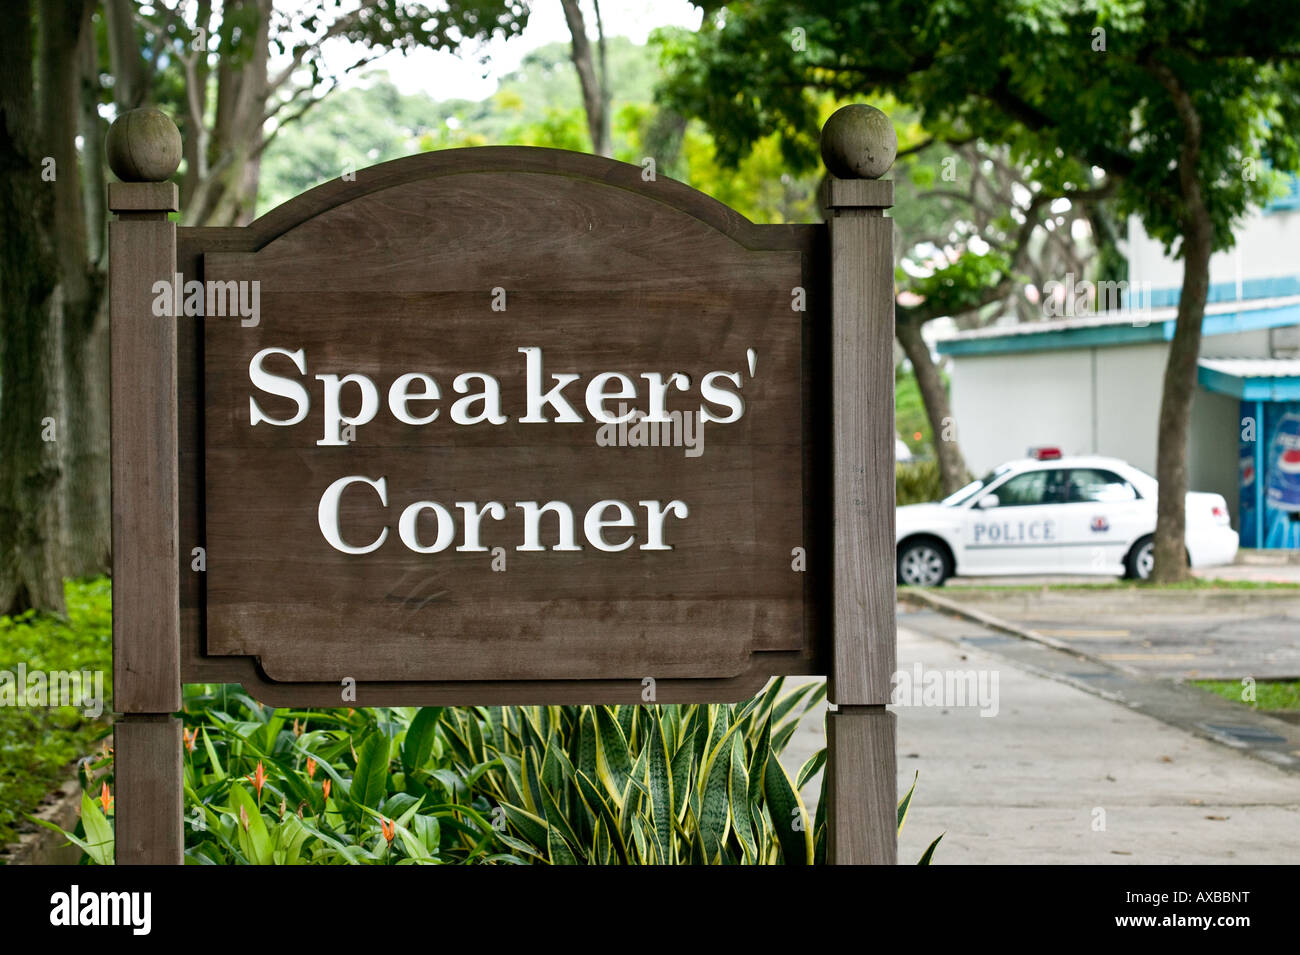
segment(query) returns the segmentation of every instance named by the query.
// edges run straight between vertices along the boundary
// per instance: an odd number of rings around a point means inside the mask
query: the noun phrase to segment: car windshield
[[[971,499],[983,489],[1004,475],[1009,470],[1008,466],[1004,465],[988,473],[981,479],[973,481],[942,500],[941,505],[951,507],[959,506]]]

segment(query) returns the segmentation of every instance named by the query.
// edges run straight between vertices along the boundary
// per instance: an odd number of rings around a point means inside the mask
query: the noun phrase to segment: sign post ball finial
[[[887,115],[875,107],[864,104],[850,104],[839,109],[827,120],[821,132],[820,147],[823,162],[830,173],[841,179],[878,179],[891,168],[897,153],[897,135]]]
[[[177,170],[182,157],[182,143],[180,133],[173,121],[162,111],[150,106],[124,112],[110,126],[105,143],[107,158],[113,172],[122,182],[164,182]]]

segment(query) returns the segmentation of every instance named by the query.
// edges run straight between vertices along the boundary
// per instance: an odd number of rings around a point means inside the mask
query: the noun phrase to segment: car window
[[[957,506],[967,502],[976,496],[978,492],[987,487],[1007,472],[1009,466],[1003,465],[988,473],[982,478],[971,482],[949,496],[943,499],[940,503],[946,506]]]
[[[1089,502],[1104,503],[1118,503],[1136,500],[1138,496],[1132,485],[1111,471],[1100,469],[1090,469],[1075,468],[1069,474],[1067,503]]]
[[[1036,470],[1023,473],[1011,478],[997,488],[995,492],[998,498],[1000,506],[1025,506],[1052,503],[1060,503],[1064,501],[1064,472],[1056,470]]]

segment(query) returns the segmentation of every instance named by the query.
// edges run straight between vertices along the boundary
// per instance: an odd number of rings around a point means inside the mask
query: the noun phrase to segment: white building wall
[[[1271,347],[1271,332],[1268,328],[1224,335],[1202,336],[1200,354],[1201,358],[1267,358],[1274,357]]]
[[[1095,399],[1098,438],[1095,453],[1120,458],[1154,475],[1157,453],[1158,418],[1168,346],[1163,343],[1144,344],[1077,349],[1094,353],[1097,366],[1097,391]]]
[[[1023,457],[1029,446],[1058,445],[1067,453],[1088,453],[1092,446],[1092,362],[1087,349],[1069,350],[957,357],[951,364],[951,395],[958,440],[969,469],[978,476],[1009,459]]]
[[[1296,239],[1300,232],[1300,211],[1279,210],[1267,213],[1256,211],[1248,215],[1236,229],[1236,244],[1232,249],[1213,254],[1210,266],[1210,284],[1229,283],[1253,279],[1300,275],[1300,256],[1297,252]],[[1162,245],[1148,235],[1137,216],[1129,219],[1126,252],[1129,263],[1129,281],[1135,283],[1149,283],[1154,290],[1182,287],[1183,260],[1165,257]]]
[[[1228,505],[1234,528],[1241,529],[1238,517],[1239,493],[1239,437],[1240,401],[1235,398],[1198,389],[1194,397],[1189,438],[1188,465],[1189,490],[1215,492],[1223,495]]]

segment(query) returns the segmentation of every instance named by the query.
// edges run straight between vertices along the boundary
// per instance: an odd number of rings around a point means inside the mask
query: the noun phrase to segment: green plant
[[[15,616],[0,616],[0,671],[7,671],[16,686],[19,663],[25,665],[27,673],[60,671],[102,674],[105,713],[96,719],[86,716],[82,707],[0,705],[0,799],[0,847],[16,839],[18,822],[37,808],[45,797],[68,777],[69,766],[111,731],[107,712],[111,683],[111,594],[107,577],[65,582],[66,621],[50,615],[30,612]]]
[[[811,757],[792,781],[778,759],[802,717],[821,705],[826,685],[814,682],[788,690],[776,679],[763,694],[742,703],[717,705],[392,708],[286,711],[262,706],[235,687],[186,687],[185,733],[186,861],[197,864],[573,864],[806,864],[825,859],[824,797],[811,821],[799,792],[822,772],[825,750]],[[105,759],[85,767],[83,785],[89,791],[99,786],[100,802],[84,797],[82,822],[69,837],[97,864],[112,858],[111,764]],[[898,807],[901,826],[912,791]]]
[[[741,704],[703,705],[489,708],[486,733],[473,713],[450,709],[444,716],[459,770],[466,774],[496,756],[505,771],[478,777],[497,808],[501,839],[521,854],[553,863],[734,864],[809,864],[815,860],[820,822],[811,821],[797,789],[824,763],[824,752],[808,762],[793,783],[778,759],[801,717],[824,698],[825,684],[806,684],[782,695],[783,681],[774,680],[765,693]]]
[[[898,506],[936,501],[944,497],[938,462],[934,460],[897,463],[895,472],[896,482],[896,502]]]

